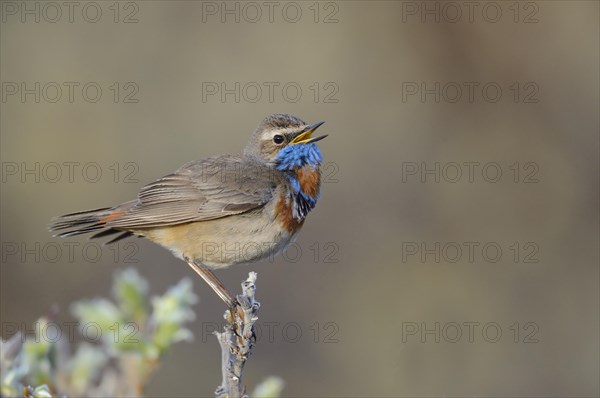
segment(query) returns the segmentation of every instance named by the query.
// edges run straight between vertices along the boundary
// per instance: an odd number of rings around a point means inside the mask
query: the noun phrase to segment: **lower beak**
[[[302,132],[295,137],[289,144],[306,144],[316,142],[325,138],[328,135],[318,136],[320,137],[310,138],[315,130],[326,122],[322,121],[309,126]]]

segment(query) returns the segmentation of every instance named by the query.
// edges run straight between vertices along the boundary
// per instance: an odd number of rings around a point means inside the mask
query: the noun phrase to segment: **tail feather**
[[[76,216],[81,216],[85,214],[93,214],[103,212],[105,212],[113,210],[113,208],[107,207],[105,208],[100,208],[82,211],[66,214],[62,216],[56,217],[54,218],[64,218]]]
[[[118,232],[122,232],[122,233],[113,239],[105,243],[106,245],[114,243],[122,239],[124,239],[130,236],[134,235],[133,232],[126,231],[124,232],[120,231]]]
[[[109,244],[133,235],[133,232],[118,229],[107,226],[107,222],[124,212],[123,210],[114,208],[102,208],[98,209],[76,212],[53,218],[48,228],[56,237],[69,237],[88,233],[97,232],[89,238],[99,238],[118,233],[121,233],[117,237],[104,244]]]
[[[113,235],[117,233],[122,232],[121,230],[117,230],[117,229],[112,228],[110,229],[106,229],[99,232],[91,236],[90,235],[90,239],[102,238],[103,237]]]
[[[56,235],[56,236],[61,237],[67,237],[79,235],[94,232],[102,229],[105,227],[101,224],[95,224],[90,226],[89,226],[70,231],[63,232]]]

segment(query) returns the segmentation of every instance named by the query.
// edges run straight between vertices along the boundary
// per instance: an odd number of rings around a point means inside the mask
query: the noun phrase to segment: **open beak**
[[[322,121],[314,124],[307,127],[301,132],[296,136],[293,139],[289,144],[306,144],[315,142],[324,139],[328,135],[318,136],[320,137],[311,138],[311,136],[316,129],[326,122]]]

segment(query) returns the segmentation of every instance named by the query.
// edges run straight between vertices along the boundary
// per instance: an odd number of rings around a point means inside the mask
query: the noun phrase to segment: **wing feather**
[[[280,177],[266,166],[240,155],[225,155],[220,157],[205,159],[188,163],[175,172],[145,186],[139,193],[137,202],[122,216],[107,223],[108,227],[131,229],[157,227],[220,218],[249,211],[261,207],[271,199]]]

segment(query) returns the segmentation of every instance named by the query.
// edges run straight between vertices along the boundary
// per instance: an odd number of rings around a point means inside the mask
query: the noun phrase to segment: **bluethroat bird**
[[[137,199],[112,207],[73,213],[54,218],[49,228],[57,236],[64,237],[95,232],[91,239],[117,234],[108,244],[133,235],[144,237],[168,249],[177,257],[183,260],[208,283],[230,309],[236,301],[211,270],[263,259],[282,251],[298,233],[307,215],[315,206],[320,193],[322,155],[316,143],[327,136],[312,137],[313,132],[324,122],[308,125],[299,118],[284,114],[275,114],[265,118],[255,130],[242,153],[221,155],[187,163],[176,171],[142,187]]]

